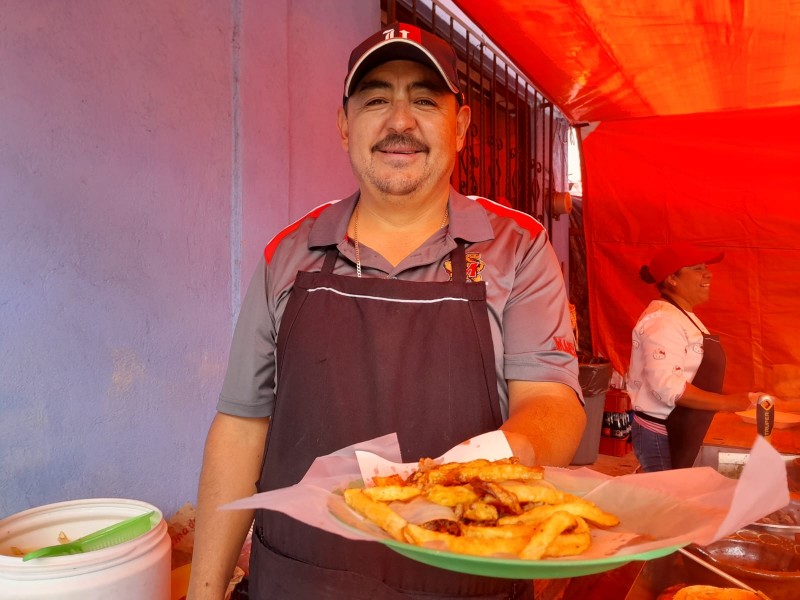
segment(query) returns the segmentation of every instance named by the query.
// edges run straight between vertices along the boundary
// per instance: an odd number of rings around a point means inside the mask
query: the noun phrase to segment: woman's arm
[[[689,383],[687,383],[683,393],[676,401],[676,405],[694,409],[709,410],[725,412],[733,412],[746,410],[752,406],[749,392],[745,392],[730,394],[719,394],[703,390]]]

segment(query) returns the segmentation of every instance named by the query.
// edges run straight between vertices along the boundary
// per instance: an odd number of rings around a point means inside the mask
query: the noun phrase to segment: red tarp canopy
[[[713,333],[719,333],[728,354],[726,391],[771,390],[776,373],[800,372],[800,128],[800,0],[669,0],[626,2],[615,0],[454,0],[458,5],[573,124],[580,124],[584,164],[583,199],[591,325],[595,353],[610,358],[618,372],[626,373],[630,350],[630,333],[638,315],[657,292],[638,278],[638,269],[662,243],[682,239],[723,248],[726,259],[715,267],[711,301],[697,307],[697,313]]]

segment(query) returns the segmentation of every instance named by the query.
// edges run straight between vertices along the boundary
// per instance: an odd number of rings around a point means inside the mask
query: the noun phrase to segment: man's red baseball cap
[[[386,62],[397,60],[411,60],[425,65],[438,72],[447,86],[457,97],[459,104],[463,104],[463,97],[458,82],[457,57],[451,45],[441,38],[415,26],[403,23],[393,23],[366,39],[352,51],[348,64],[348,71],[344,84],[344,103],[349,98],[362,78],[372,69]]]

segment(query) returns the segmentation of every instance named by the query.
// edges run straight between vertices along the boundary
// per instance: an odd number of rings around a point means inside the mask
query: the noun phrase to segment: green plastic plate
[[[642,561],[656,559],[676,552],[681,546],[666,547],[638,554],[615,555],[593,559],[582,559],[564,560],[554,559],[530,560],[481,557],[421,547],[388,539],[380,541],[393,550],[409,558],[435,567],[458,572],[492,577],[522,579],[550,579],[567,578],[594,574],[610,570],[634,561]]]

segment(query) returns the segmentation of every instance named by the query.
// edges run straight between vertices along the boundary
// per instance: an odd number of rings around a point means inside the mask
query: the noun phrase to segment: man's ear
[[[460,152],[464,148],[466,137],[471,119],[471,110],[469,106],[463,105],[459,107],[456,120],[456,142],[457,152]]]
[[[345,151],[349,151],[349,132],[346,111],[346,107],[339,107],[337,114],[337,124],[340,134],[340,138],[342,146]]]

